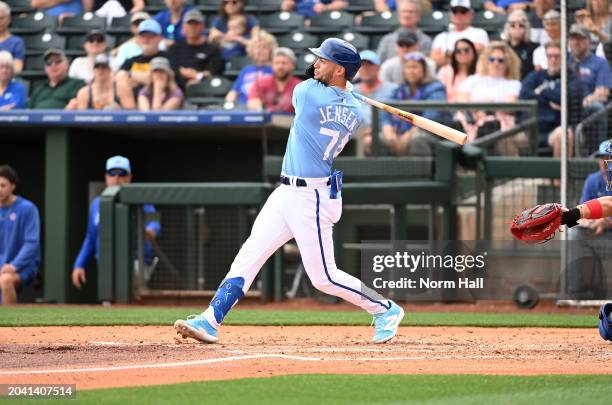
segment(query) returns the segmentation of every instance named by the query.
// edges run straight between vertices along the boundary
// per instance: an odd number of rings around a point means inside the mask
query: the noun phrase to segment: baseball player
[[[404,310],[392,301],[377,296],[371,291],[364,291],[360,280],[338,269],[334,257],[332,234],[333,225],[340,219],[342,209],[341,190],[342,172],[332,172],[333,160],[357,131],[363,120],[360,104],[347,86],[360,68],[361,60],[355,47],[341,39],[331,38],[325,40],[320,47],[309,50],[319,58],[306,70],[307,80],[296,86],[292,98],[295,114],[283,162],[280,184],[269,197],[254,223],[251,234],[240,250],[209,306],[202,314],[175,321],[174,326],[178,334],[204,342],[213,343],[218,341],[218,329],[229,311],[248,290],[261,267],[272,254],[292,238],[297,242],[306,272],[315,287],[322,291],[342,298],[362,308],[374,316],[375,333],[373,339],[374,343],[383,343],[393,338],[404,315]]]

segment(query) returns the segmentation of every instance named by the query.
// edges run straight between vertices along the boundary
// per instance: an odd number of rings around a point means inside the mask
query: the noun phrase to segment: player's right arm
[[[579,219],[598,219],[612,216],[612,196],[605,196],[589,200],[573,208],[563,212],[561,223],[571,227],[576,225]]]
[[[85,272],[85,267],[88,261],[95,255],[98,229],[95,222],[98,211],[96,208],[96,200],[94,200],[91,205],[89,215],[86,235],[78,255],[73,266],[72,275],[72,282],[75,287],[80,288],[82,283],[86,283]]]

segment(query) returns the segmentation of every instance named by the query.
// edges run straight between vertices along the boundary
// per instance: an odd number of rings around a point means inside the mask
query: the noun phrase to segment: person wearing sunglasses
[[[551,40],[544,29],[543,20],[547,12],[554,9],[555,5],[555,0],[533,0],[532,4],[528,13],[527,14],[531,27],[531,40],[536,43],[543,45]]]
[[[69,77],[82,80],[88,84],[92,82],[94,74],[94,60],[97,55],[103,54],[106,52],[107,46],[106,37],[104,32],[98,29],[90,30],[86,36],[83,46],[86,53],[86,56],[75,58],[71,63],[68,74]]]
[[[140,23],[151,18],[147,12],[141,11],[133,14],[130,18],[130,30],[133,36],[111,51],[113,58],[111,65],[114,71],[117,71],[126,60],[142,54],[142,48],[139,42],[139,27]]]
[[[450,4],[451,8],[451,23],[448,31],[438,34],[434,39],[430,56],[439,68],[449,63],[455,43],[460,39],[465,38],[469,39],[476,47],[479,53],[489,44],[489,40],[487,32],[481,28],[471,26],[474,14],[470,0],[451,0]]]
[[[12,55],[6,51],[0,51],[0,111],[4,111],[14,109],[21,109],[27,107],[27,91],[23,83],[14,79],[14,67]]]
[[[533,51],[533,65],[536,70],[543,70],[547,69],[547,59],[544,45],[550,41],[561,41],[561,16],[559,12],[553,9],[547,12],[544,16],[543,23],[546,36],[545,42]]]
[[[69,78],[68,73],[69,63],[62,49],[51,48],[46,51],[43,56],[45,65],[44,69],[48,80],[44,83],[40,84],[33,89],[28,106],[33,109],[65,109],[71,100],[75,98],[77,93],[85,84],[82,80],[78,79]]]
[[[450,63],[442,67],[438,72],[438,79],[445,85],[447,96],[447,101],[452,102],[456,102],[458,89],[463,82],[470,76],[476,73],[476,67],[478,58],[477,51],[473,43],[468,39],[460,39],[457,42],[452,53]]]
[[[525,78],[534,68],[533,63],[533,53],[538,45],[530,40],[531,36],[531,28],[527,16],[523,10],[515,10],[510,13],[504,27],[502,37],[510,46],[521,60],[521,79]]]
[[[90,260],[95,257],[97,262],[99,255],[99,236],[100,214],[100,197],[95,197],[91,203],[89,213],[86,234],[78,255],[74,263],[71,275],[71,279],[74,286],[79,289],[87,282],[85,269]],[[125,157],[118,155],[110,158],[106,161],[105,169],[105,183],[106,187],[117,186],[128,184],[132,181],[132,173],[130,161]],[[160,222],[156,219],[150,219],[145,222],[145,231],[144,256],[146,265],[150,265],[154,260],[153,246],[150,241],[157,238],[161,230]],[[151,218],[155,216],[156,212],[155,207],[150,204],[145,204],[143,208],[145,216]]]

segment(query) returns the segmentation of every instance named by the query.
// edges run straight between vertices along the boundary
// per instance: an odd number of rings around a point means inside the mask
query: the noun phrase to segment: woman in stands
[[[593,36],[597,37],[599,41],[591,41],[596,44],[598,42],[605,43],[610,41],[612,37],[612,4],[610,4],[609,0],[587,0],[587,8],[589,15],[583,22],[577,21],[587,28]]]
[[[509,15],[504,27],[502,38],[507,42],[517,55],[521,62],[521,70],[520,79],[525,78],[527,74],[534,70],[533,59],[533,53],[539,45],[530,41],[531,33],[531,27],[527,16],[523,10],[515,10]]]
[[[24,84],[14,79],[14,61],[12,55],[7,51],[0,51],[0,111],[4,111],[14,109],[18,109],[27,108],[27,92]]]
[[[170,111],[180,109],[183,103],[184,95],[176,83],[174,73],[168,59],[163,57],[156,57],[151,62],[151,78],[150,83],[142,88],[138,95],[138,109],[141,111]]]
[[[245,66],[240,72],[232,88],[225,98],[226,106],[234,106],[238,104],[246,106],[250,89],[254,82],[259,78],[273,75],[271,64],[273,52],[277,47],[277,41],[271,34],[261,29],[256,36],[248,43],[247,50],[247,54],[254,64]]]
[[[92,83],[80,89],[76,97],[76,107],[72,101],[67,109],[88,110],[121,110],[122,108],[120,101],[117,95],[115,83],[113,79],[113,73],[110,67],[110,62],[108,56],[104,54],[100,54],[95,57],[93,64],[93,78]]]
[[[220,3],[219,14],[212,22],[208,38],[210,42],[219,46],[222,43],[239,43],[246,48],[250,38],[255,37],[259,29],[259,23],[257,19],[251,15],[247,15],[244,9],[245,5],[245,0],[224,0]],[[237,15],[243,15],[247,18],[246,25],[246,31],[241,35],[236,33],[236,31],[230,31],[228,24],[231,17]]]
[[[446,89],[447,99],[450,102],[457,102],[457,91],[460,85],[470,76],[476,73],[476,68],[478,57],[476,48],[472,41],[468,39],[459,39],[455,44],[454,49],[451,55],[451,62],[440,69],[438,73],[438,78],[444,85]]]

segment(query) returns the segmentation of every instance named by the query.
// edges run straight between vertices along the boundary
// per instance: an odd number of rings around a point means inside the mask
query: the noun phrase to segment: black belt
[[[300,178],[296,178],[295,185],[298,187],[305,187],[308,185],[305,179]],[[291,179],[288,177],[281,175],[280,178],[280,183],[286,185],[291,185]],[[330,185],[331,183],[330,179],[327,180],[327,185]]]

